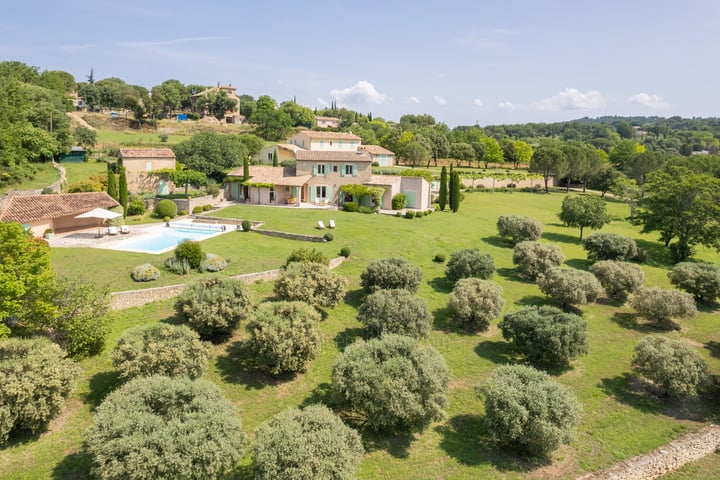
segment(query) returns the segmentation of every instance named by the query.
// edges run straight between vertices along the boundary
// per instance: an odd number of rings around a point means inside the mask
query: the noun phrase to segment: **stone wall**
[[[302,241],[317,242],[326,242],[325,238],[321,236],[304,235],[292,233],[276,231],[268,230],[253,230],[254,232],[269,236],[284,238],[289,239]]]
[[[172,298],[180,294],[186,286],[184,284],[127,291],[115,292],[111,293],[111,309],[116,310],[120,310],[143,305],[156,301]],[[282,271],[279,269],[265,271],[238,275],[229,278],[241,280],[248,284],[261,280],[266,281],[273,281],[280,277]],[[333,269],[344,263],[345,257],[338,257],[331,260],[329,264],[329,268]]]

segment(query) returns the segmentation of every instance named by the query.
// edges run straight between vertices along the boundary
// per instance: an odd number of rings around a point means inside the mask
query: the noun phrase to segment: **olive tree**
[[[597,230],[610,221],[609,216],[607,215],[605,202],[601,197],[590,195],[580,195],[578,196],[566,196],[562,202],[561,211],[558,215],[559,219],[568,227],[575,227],[580,229],[580,240],[582,240],[584,228],[589,227]]]
[[[380,259],[370,262],[361,274],[361,285],[366,292],[371,293],[380,289],[404,289],[416,294],[422,279],[422,270],[418,267],[411,264],[407,259],[400,257]]]
[[[546,272],[544,276],[540,277],[537,281],[539,287],[542,292],[559,302],[563,308],[569,305],[575,305],[593,302],[603,293],[603,289],[597,278],[593,274],[589,272],[576,269],[555,267]]]
[[[359,308],[357,319],[366,327],[366,337],[378,337],[389,333],[409,336],[418,339],[427,337],[431,328],[433,319],[427,303],[424,299],[415,296],[409,291],[401,289],[379,290],[367,296]]]
[[[199,334],[202,339],[209,340],[219,340],[228,337],[237,326],[239,322],[247,316],[252,306],[252,299],[250,291],[244,282],[240,280],[216,276],[210,276],[201,278],[187,285],[175,302],[175,310],[180,319]]]
[[[246,328],[250,334],[250,338],[247,343],[254,359],[259,367],[275,375],[287,372],[299,372],[304,371],[308,363],[315,359],[320,352],[322,341],[322,333],[319,328],[320,316],[317,310],[305,302],[295,301],[289,301],[262,303],[249,319]]]
[[[666,328],[672,326],[672,318],[692,318],[697,314],[697,310],[693,297],[688,293],[673,289],[665,289],[657,287],[649,287],[641,289],[630,298],[630,306],[649,321],[660,327]]]
[[[709,382],[708,366],[702,356],[685,342],[666,338],[661,336],[647,336],[640,341],[635,348],[632,360],[632,367],[635,372],[649,380],[660,388],[667,395],[678,397],[689,397],[697,395],[699,389]]]
[[[333,307],[343,299],[347,289],[348,281],[343,277],[335,273],[326,266],[319,263],[309,262],[311,263],[293,262],[282,272],[281,276],[275,283],[274,292],[281,300],[294,301],[303,301],[317,307]]]
[[[134,379],[109,394],[95,412],[94,422],[87,435],[86,447],[92,462],[92,473],[101,480],[198,478],[207,479],[225,478],[242,458],[248,442],[233,404],[225,398],[219,388],[210,381],[156,376]]]
[[[619,300],[625,300],[629,294],[637,291],[643,284],[645,280],[645,273],[640,267],[634,264],[626,262],[607,260],[603,260],[597,262],[590,267],[590,272],[597,278],[607,294],[611,298]]]
[[[607,232],[594,232],[582,240],[583,247],[588,253],[588,258],[593,261],[598,260],[613,260],[624,261],[634,259],[638,254],[638,249],[635,240],[629,237]]]
[[[495,270],[493,259],[489,254],[480,252],[479,250],[472,248],[462,249],[451,254],[447,264],[446,275],[449,280],[454,283],[463,278],[476,278],[487,279],[491,278]]]
[[[523,241],[514,246],[512,260],[514,265],[518,265],[518,274],[522,277],[534,280],[543,275],[551,268],[561,266],[565,259],[560,248],[554,245],[532,241]]]
[[[58,415],[69,396],[80,373],[80,368],[76,363],[66,357],[66,353],[57,345],[44,338],[23,339],[15,338],[8,338],[0,341],[0,416],[0,447],[6,442],[10,433],[15,430],[24,430],[34,433],[44,430],[51,419]]]
[[[499,236],[510,241],[513,245],[523,241],[537,241],[541,236],[543,227],[541,223],[534,219],[526,216],[509,215],[499,217],[496,224]]]
[[[113,351],[112,356],[113,365],[118,370],[121,379],[131,379],[137,377],[160,375],[171,377],[187,377],[193,379],[200,377],[206,369],[210,352],[208,346],[201,341],[197,333],[185,325],[176,326],[162,323],[153,325],[134,327],[124,332]]]
[[[476,391],[484,400],[487,427],[496,441],[505,446],[519,450],[533,456],[547,456],[561,445],[570,441],[573,427],[580,421],[582,406],[573,393],[559,383],[554,381],[545,373],[528,366],[514,365],[500,367],[494,370],[487,382],[476,386]]]
[[[586,354],[588,350],[587,329],[587,324],[580,316],[565,312],[555,307],[549,306],[529,306],[505,315],[499,326],[505,339],[513,341],[516,348],[525,355],[530,362],[540,367],[555,368],[563,368],[568,366],[571,360]]]
[[[476,278],[466,278],[458,280],[450,295],[448,306],[454,321],[462,328],[473,331],[486,331],[490,325],[490,321],[501,313],[505,304],[503,297],[503,288],[489,281]]]
[[[325,406],[317,404],[301,409],[286,409],[261,425],[256,431],[256,439],[253,445],[253,461],[256,480],[353,480],[364,452],[361,438],[357,431],[345,425],[339,417]]]
[[[432,346],[420,344],[413,338],[392,334],[366,341],[360,340],[347,347],[335,362],[332,371],[332,393],[339,406],[363,417],[370,428],[377,430],[399,431],[422,430],[432,422],[443,418],[450,375],[450,371],[443,357]]]
[[[704,263],[682,262],[675,265],[668,275],[671,283],[678,288],[692,294],[697,301],[712,303],[720,294],[720,266],[709,263]]]

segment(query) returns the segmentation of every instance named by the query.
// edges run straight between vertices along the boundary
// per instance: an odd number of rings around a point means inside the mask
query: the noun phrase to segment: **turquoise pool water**
[[[210,230],[177,226],[176,227],[164,228],[161,232],[145,235],[141,237],[124,241],[118,242],[108,247],[114,250],[129,251],[158,254],[172,250],[182,241],[187,239],[200,241],[220,234],[225,231],[218,228]],[[220,227],[214,225],[211,227]]]

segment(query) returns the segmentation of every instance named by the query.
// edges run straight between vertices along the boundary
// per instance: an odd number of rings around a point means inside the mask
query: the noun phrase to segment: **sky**
[[[25,0],[4,5],[0,17],[0,60],[16,60],[43,70],[62,70],[85,82],[92,68],[95,80],[114,77],[149,89],[169,79],[199,85],[233,84],[239,94],[268,95],[280,102],[295,98],[298,103],[315,109],[335,104],[396,122],[405,114],[428,114],[449,126],[561,121],[608,115],[716,117],[720,109],[720,1],[714,0],[552,0],[334,1],[294,0],[228,1],[142,0]]]

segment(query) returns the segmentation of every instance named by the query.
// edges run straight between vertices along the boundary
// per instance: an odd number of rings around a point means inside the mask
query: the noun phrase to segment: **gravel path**
[[[680,468],[686,464],[700,459],[717,451],[720,447],[720,425],[710,425],[695,433],[686,435],[647,454],[637,456],[614,465],[606,469],[579,477],[575,480],[648,480],[658,478]]]

